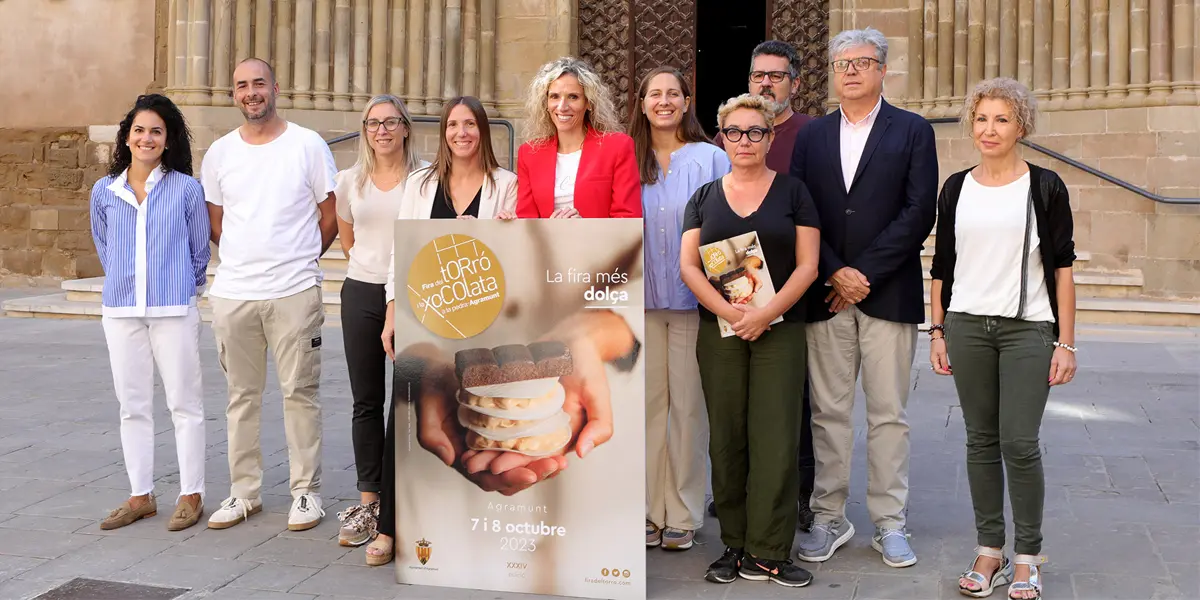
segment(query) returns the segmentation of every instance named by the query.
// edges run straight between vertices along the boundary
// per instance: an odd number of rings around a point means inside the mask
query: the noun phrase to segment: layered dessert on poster
[[[397,221],[395,253],[395,349],[397,525],[396,572],[400,583],[584,597],[622,599],[645,598],[644,503],[644,406],[642,221],[634,219],[606,220],[497,220]]]
[[[710,282],[731,304],[758,307],[764,307],[776,293],[755,231],[699,247],[702,263]],[[717,318],[722,338],[734,335],[733,326],[718,314]],[[775,324],[783,320],[781,315],[770,323]]]

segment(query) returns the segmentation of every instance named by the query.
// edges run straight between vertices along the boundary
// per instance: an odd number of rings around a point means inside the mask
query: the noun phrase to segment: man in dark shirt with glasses
[[[749,93],[768,97],[778,104],[781,110],[777,114],[774,121],[775,136],[767,155],[766,164],[770,170],[783,174],[788,174],[796,135],[813,118],[808,115],[797,113],[792,109],[792,97],[799,89],[801,83],[798,78],[800,58],[795,48],[789,43],[776,40],[768,40],[758,45],[753,51],[749,79]],[[724,149],[724,137],[719,132],[713,143]]]

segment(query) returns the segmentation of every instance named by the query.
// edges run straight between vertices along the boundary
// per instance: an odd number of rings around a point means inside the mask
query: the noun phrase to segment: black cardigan
[[[1057,269],[1071,267],[1076,257],[1073,238],[1073,222],[1067,186],[1055,172],[1029,163],[1030,187],[1044,273],[1051,308],[1055,318],[1054,331],[1058,335],[1058,314],[1056,280],[1055,273]],[[941,301],[944,311],[950,307],[956,259],[955,226],[955,212],[966,175],[975,167],[949,175],[944,183],[938,201],[938,213],[936,229],[935,252],[930,273],[933,280],[942,280]]]

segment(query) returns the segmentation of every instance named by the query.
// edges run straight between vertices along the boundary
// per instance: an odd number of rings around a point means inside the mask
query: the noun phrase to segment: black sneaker
[[[792,587],[803,587],[809,585],[814,577],[806,570],[793,564],[790,560],[779,561],[762,559],[747,556],[742,562],[738,574],[743,578],[756,581],[769,580],[781,585]]]
[[[716,508],[715,501],[710,501],[707,507],[708,514],[713,517],[717,517],[717,512]]]
[[[744,553],[742,549],[727,547],[721,557],[709,565],[704,579],[714,583],[733,583],[737,578],[738,570],[741,564]]]
[[[813,526],[815,521],[815,515],[809,506],[802,501],[799,505],[797,526],[800,530],[806,533],[811,532]]]

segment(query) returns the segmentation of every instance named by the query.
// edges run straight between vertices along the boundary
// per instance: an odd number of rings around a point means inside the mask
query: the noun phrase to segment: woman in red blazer
[[[565,56],[545,65],[533,80],[527,105],[528,114],[526,136],[530,141],[518,148],[518,189],[517,216],[521,218],[591,218],[642,217],[639,176],[633,140],[621,130],[620,122],[609,91],[598,74],[585,61]]]

